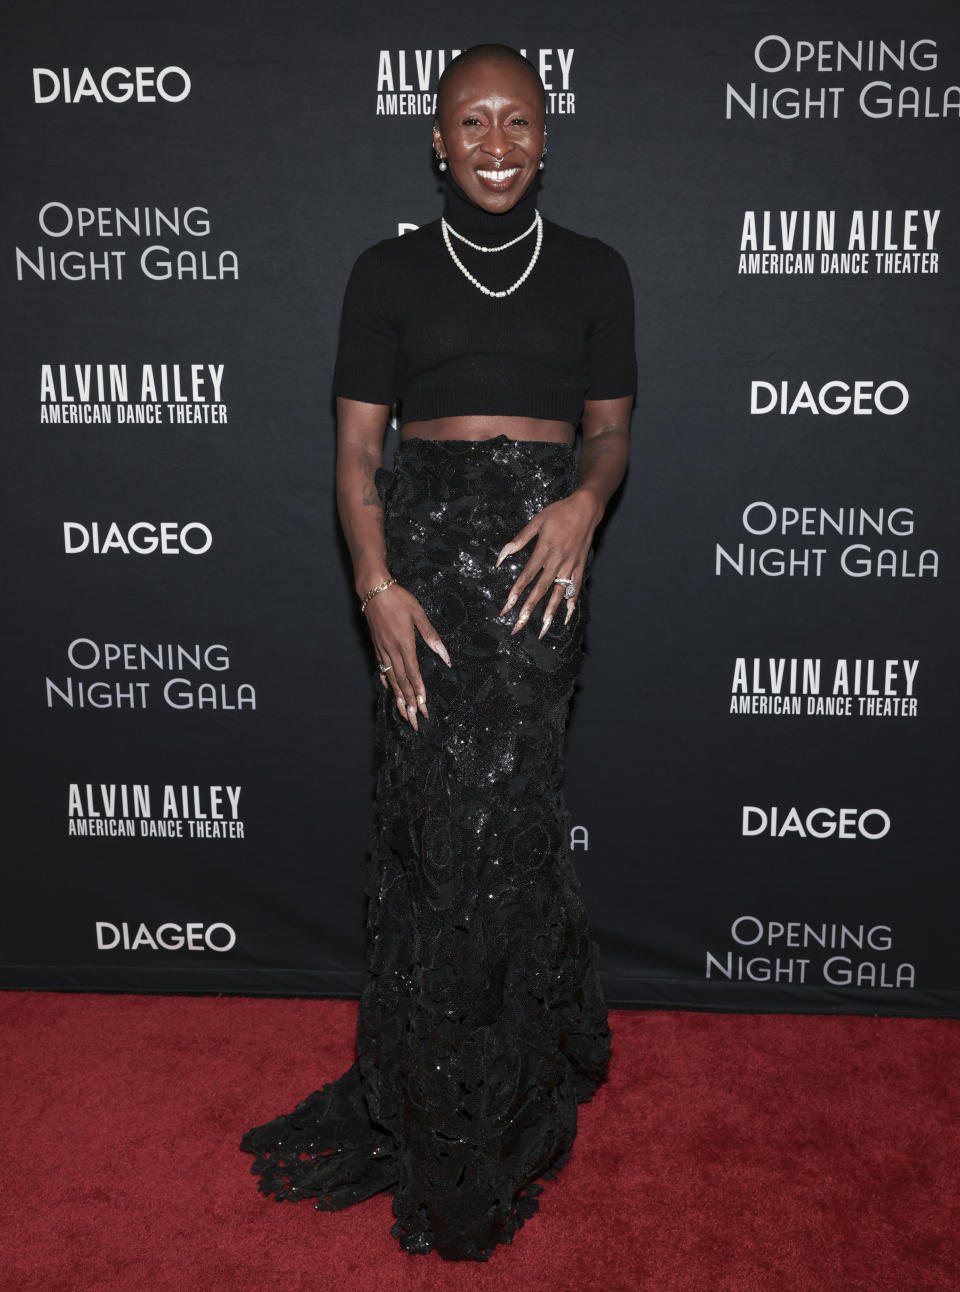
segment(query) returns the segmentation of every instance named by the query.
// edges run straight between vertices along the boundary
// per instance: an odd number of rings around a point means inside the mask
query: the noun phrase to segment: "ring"
[[[574,596],[576,592],[576,582],[571,578],[566,578],[558,577],[553,580],[554,583],[566,584],[563,595],[566,600]]]
[[[381,662],[378,666],[381,674],[384,674],[392,669],[392,664],[383,665]]]

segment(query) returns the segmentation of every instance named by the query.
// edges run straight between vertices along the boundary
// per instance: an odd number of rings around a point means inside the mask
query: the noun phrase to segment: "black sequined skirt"
[[[399,445],[393,471],[378,471],[377,486],[384,504],[388,563],[392,574],[419,599],[451,656],[452,670],[419,641],[418,651],[430,714],[414,732],[374,675],[377,700],[377,781],[367,878],[368,909],[365,971],[359,1012],[356,1062],[343,1076],[311,1095],[293,1111],[247,1133],[243,1141],[264,1192],[288,1199],[312,1198],[319,1209],[339,1209],[385,1189],[394,1194],[394,1235],[409,1253],[436,1250],[446,1259],[484,1260],[537,1210],[541,1184],[568,1159],[576,1132],[577,1103],[589,1099],[607,1073],[610,1036],[592,942],[573,865],[562,789],[566,717],[582,654],[588,588],[583,588],[568,626],[561,609],[540,641],[540,608],[517,635],[510,635],[520,604],[501,620],[496,616],[533,545],[494,568],[500,548],[538,511],[576,488],[576,454],[565,445],[500,437],[481,441],[409,439]]]

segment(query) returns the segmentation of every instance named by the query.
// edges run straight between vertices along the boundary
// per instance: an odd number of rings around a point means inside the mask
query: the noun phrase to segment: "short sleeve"
[[[396,397],[399,350],[397,333],[384,306],[380,247],[374,246],[361,253],[354,265],[346,287],[341,314],[337,356],[334,369],[333,386],[334,395],[369,403],[392,404]]]
[[[586,399],[612,399],[636,394],[637,370],[635,347],[634,296],[629,271],[625,261],[619,252],[599,241],[596,268],[592,273],[589,296],[593,303],[589,322],[586,347],[587,373]]]

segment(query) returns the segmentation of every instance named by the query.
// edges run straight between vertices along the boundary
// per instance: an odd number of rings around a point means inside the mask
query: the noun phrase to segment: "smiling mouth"
[[[518,174],[520,170],[519,166],[503,170],[482,170],[478,169],[476,173],[479,177],[489,182],[502,182],[510,180]]]

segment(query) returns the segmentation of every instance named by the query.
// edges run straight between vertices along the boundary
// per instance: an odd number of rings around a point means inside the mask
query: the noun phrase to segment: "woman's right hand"
[[[380,681],[385,688],[393,692],[401,715],[418,731],[417,710],[429,719],[426,701],[426,694],[417,659],[416,634],[451,668],[451,661],[444,645],[417,598],[399,584],[395,583],[368,600],[365,612],[378,665],[390,667],[380,673]]]

